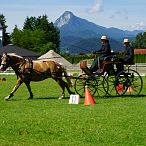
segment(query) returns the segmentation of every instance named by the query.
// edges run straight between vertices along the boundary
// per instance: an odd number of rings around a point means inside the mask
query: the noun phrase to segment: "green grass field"
[[[83,104],[85,99],[81,99],[81,100],[79,105],[69,105],[69,94],[66,94],[67,98],[61,100],[57,100],[61,93],[61,89],[55,82],[50,79],[41,82],[31,83],[33,94],[34,92],[34,100],[27,100],[29,95],[25,86],[23,85],[19,88],[14,97],[9,101],[5,101],[4,98],[6,96],[10,93],[15,84],[16,80],[16,76],[6,76],[2,75],[1,77],[5,77],[7,81],[0,81],[0,126],[0,146],[140,146],[138,145],[145,146],[146,144],[146,85],[146,77],[143,77],[144,85],[142,93],[143,97],[131,98],[133,97],[99,98],[94,98],[97,104],[93,105],[86,106]]]

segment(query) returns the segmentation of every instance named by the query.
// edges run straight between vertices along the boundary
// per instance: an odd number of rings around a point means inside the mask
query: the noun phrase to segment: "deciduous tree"
[[[33,17],[27,17],[24,23],[23,29],[21,30],[19,29],[15,26],[14,30],[12,34],[12,40],[13,44],[24,48],[32,50],[38,52],[42,53],[46,53],[48,50],[52,49],[57,52],[59,52],[59,47],[60,41],[59,30],[56,28],[54,26],[52,22],[50,24],[49,22],[46,15],[42,16],[37,17],[39,18]]]

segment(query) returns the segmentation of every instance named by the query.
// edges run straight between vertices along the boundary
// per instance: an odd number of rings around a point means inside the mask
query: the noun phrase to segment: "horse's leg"
[[[59,84],[62,89],[62,93],[61,97],[58,98],[61,99],[65,96],[64,90],[65,92],[65,87],[66,87],[69,94],[73,94],[73,93],[69,88],[66,82],[65,81],[64,82],[62,78],[58,78],[54,80]]]
[[[60,97],[58,98],[61,99],[64,97],[65,97],[65,92],[64,94],[65,89],[65,85],[64,87],[62,81],[58,78],[53,78],[59,85],[62,89],[62,93]]]
[[[67,83],[66,82],[62,80],[69,94],[75,94],[75,92],[72,92],[69,87]]]
[[[30,83],[31,82],[25,82],[25,86],[26,85],[30,95],[31,96],[27,99],[33,99],[33,94],[31,90]]]
[[[9,100],[10,98],[14,96],[14,92],[16,92],[16,91],[23,82],[21,78],[18,78],[18,79],[15,86],[14,87],[11,93],[6,97],[5,96],[5,100]]]

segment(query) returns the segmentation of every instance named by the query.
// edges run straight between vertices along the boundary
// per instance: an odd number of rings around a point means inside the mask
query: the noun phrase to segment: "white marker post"
[[[80,96],[78,95],[74,95],[72,94],[70,95],[69,104],[79,104],[80,100]]]

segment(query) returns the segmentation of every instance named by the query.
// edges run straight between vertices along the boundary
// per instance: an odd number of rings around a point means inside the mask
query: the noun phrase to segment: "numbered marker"
[[[70,95],[69,104],[79,104],[80,97],[78,96],[80,95]]]

